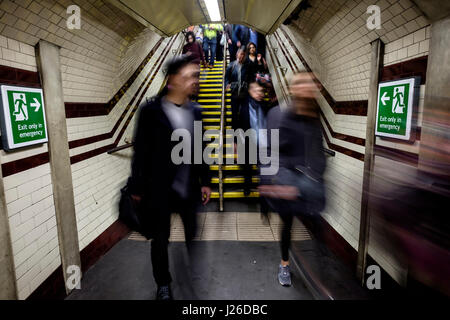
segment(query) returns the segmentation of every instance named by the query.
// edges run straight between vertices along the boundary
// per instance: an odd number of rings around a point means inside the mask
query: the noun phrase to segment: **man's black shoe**
[[[173,299],[169,286],[159,286],[157,290],[157,293],[156,300],[173,300]]]

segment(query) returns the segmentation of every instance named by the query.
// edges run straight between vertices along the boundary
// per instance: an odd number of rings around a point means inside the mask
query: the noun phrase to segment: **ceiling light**
[[[210,19],[213,22],[217,22],[221,21],[220,11],[219,8],[217,0],[204,0]]]

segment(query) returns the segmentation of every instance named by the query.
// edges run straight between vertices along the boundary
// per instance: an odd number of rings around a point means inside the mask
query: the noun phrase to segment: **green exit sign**
[[[419,91],[419,78],[410,78],[401,80],[385,82],[379,84],[378,89],[377,111],[376,122],[375,135],[380,136],[394,138],[404,140],[410,140],[411,132],[411,122],[413,110],[417,103]]]
[[[1,105],[2,109],[0,113],[2,138],[4,149],[7,151],[18,148],[48,142],[47,134],[43,93],[42,89],[13,86],[5,85],[1,85],[0,93],[1,95]]]

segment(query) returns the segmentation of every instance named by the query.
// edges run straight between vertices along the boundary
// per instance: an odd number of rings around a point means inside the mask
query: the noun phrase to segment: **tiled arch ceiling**
[[[163,36],[170,36],[179,32],[183,29],[191,25],[196,25],[210,22],[209,17],[203,0],[168,0],[164,1],[158,0],[107,0],[112,4],[145,26],[150,27]],[[264,34],[269,34],[275,31],[300,3],[303,0],[218,0],[222,18],[226,21],[230,23],[247,25]]]

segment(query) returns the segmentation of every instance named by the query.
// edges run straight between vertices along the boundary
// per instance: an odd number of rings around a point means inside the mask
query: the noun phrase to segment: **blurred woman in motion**
[[[325,157],[322,146],[322,136],[318,110],[318,106],[315,100],[316,95],[319,90],[313,79],[312,74],[304,72],[293,76],[289,88],[292,99],[292,103],[287,110],[276,115],[275,121],[279,121],[279,169],[278,174],[268,179],[266,178],[259,188],[260,194],[265,197],[270,207],[279,214],[283,222],[281,241],[281,260],[278,271],[278,280],[282,286],[291,286],[291,279],[289,265],[289,250],[291,238],[291,231],[294,215],[314,215],[322,210],[325,202],[324,198],[323,175],[326,165]],[[268,123],[275,122],[271,118],[273,113],[269,113]],[[269,129],[274,129],[277,125],[271,124]]]

